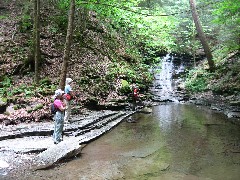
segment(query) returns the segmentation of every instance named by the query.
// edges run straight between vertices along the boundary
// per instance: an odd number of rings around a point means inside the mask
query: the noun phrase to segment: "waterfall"
[[[169,54],[166,55],[166,56],[161,59],[161,65],[156,67],[153,69],[154,75],[154,79],[153,86],[151,90],[152,92],[155,96],[155,100],[160,101],[178,101],[171,95],[173,95],[173,91],[174,89],[175,83],[172,77],[173,73],[175,72],[173,62],[173,58],[174,57]]]

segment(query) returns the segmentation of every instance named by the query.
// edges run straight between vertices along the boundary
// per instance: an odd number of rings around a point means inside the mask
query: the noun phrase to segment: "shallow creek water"
[[[235,180],[239,179],[240,175],[240,134],[239,127],[228,122],[222,114],[203,107],[199,107],[192,105],[173,103],[168,103],[153,107],[153,112],[150,114],[142,114],[140,113],[134,114],[132,118],[137,121],[134,123],[123,122],[111,131],[103,136],[87,145],[83,150],[80,156],[69,161],[59,165],[52,169],[36,171],[22,175],[20,179],[69,179],[73,180],[82,179],[91,179],[95,180],[112,179],[156,179],[176,180],[180,179]]]

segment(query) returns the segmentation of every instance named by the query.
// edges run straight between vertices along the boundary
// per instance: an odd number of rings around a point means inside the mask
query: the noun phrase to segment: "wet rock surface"
[[[26,169],[31,168],[32,170],[48,168],[60,161],[66,159],[76,156],[81,152],[82,144],[85,144],[97,138],[111,129],[127,117],[134,113],[133,111],[91,111],[85,114],[72,116],[70,120],[70,123],[64,124],[63,141],[56,145],[54,144],[51,136],[54,128],[53,122],[23,124],[6,126],[2,125],[0,133],[0,177],[7,177],[8,174],[13,174]]]

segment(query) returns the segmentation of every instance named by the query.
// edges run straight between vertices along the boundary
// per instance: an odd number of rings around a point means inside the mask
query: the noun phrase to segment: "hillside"
[[[64,27],[61,27],[65,21],[60,22],[58,18],[59,12],[46,6],[41,9],[41,27],[40,36],[41,52],[40,85],[35,85],[33,80],[34,74],[33,70],[32,41],[32,21],[31,16],[26,16],[28,10],[31,15],[31,6],[29,7],[21,1],[0,1],[0,7],[1,11],[0,18],[0,47],[1,55],[0,59],[1,99],[3,105],[5,101],[9,107],[6,114],[0,114],[0,122],[4,121],[15,124],[21,121],[38,121],[51,119],[49,112],[49,105],[51,101],[51,97],[58,86],[59,82],[65,37]],[[75,83],[74,87],[77,97],[74,102],[76,112],[81,112],[85,105],[97,104],[101,104],[112,99],[125,99],[128,97],[120,97],[125,94],[118,93],[121,87],[121,79],[125,79],[130,83],[134,82],[146,84],[151,81],[147,68],[142,66],[141,62],[141,57],[137,54],[129,54],[130,50],[135,51],[133,47],[128,47],[123,37],[108,25],[108,21],[99,20],[94,12],[88,12],[87,22],[85,22],[86,28],[82,31],[77,24],[79,20],[75,20],[74,41],[71,51],[71,59],[69,63],[69,70],[67,76],[73,78]],[[131,78],[128,74],[142,74],[135,79]]]

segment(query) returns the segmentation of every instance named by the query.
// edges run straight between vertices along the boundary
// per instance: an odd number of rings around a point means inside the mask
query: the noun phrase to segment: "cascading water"
[[[161,66],[158,66],[153,69],[154,75],[154,79],[153,86],[151,90],[154,96],[154,100],[156,101],[163,102],[169,101],[174,102],[179,102],[173,97],[173,93],[175,86],[175,82],[172,77],[175,71],[173,63],[173,56],[172,56],[169,54],[166,55],[166,56],[162,58],[161,62]]]

